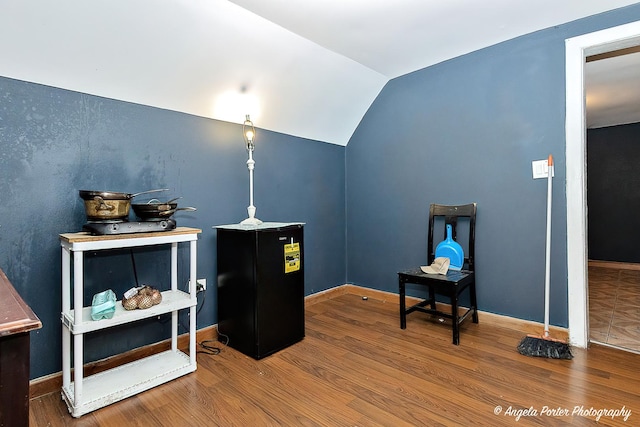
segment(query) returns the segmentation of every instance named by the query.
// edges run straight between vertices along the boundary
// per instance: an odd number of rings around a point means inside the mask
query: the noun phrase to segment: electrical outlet
[[[204,279],[197,279],[196,282],[196,293],[206,291],[207,284],[206,283],[206,279],[202,278]],[[188,283],[189,285],[189,289],[191,289],[191,284],[190,279]]]

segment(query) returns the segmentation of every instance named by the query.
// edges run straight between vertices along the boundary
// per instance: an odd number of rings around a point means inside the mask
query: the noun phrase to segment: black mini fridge
[[[303,223],[264,223],[256,226],[234,225],[217,226],[217,257],[218,327],[221,341],[228,339],[228,346],[256,359],[260,359],[302,340],[305,334],[304,319],[304,272]]]

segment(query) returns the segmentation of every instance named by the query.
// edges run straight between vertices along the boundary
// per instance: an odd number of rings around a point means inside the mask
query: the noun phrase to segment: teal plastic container
[[[92,300],[91,313],[91,317],[94,321],[104,319],[111,319],[115,313],[116,297],[115,293],[110,289],[94,295]]]

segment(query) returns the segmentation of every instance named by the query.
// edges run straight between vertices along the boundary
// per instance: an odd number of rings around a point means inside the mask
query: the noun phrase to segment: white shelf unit
[[[169,381],[196,370],[196,287],[192,286],[189,293],[178,290],[178,244],[183,242],[190,243],[190,262],[189,273],[190,283],[196,283],[197,257],[197,240],[200,229],[184,227],[178,227],[173,230],[160,232],[94,236],[85,232],[60,234],[62,250],[62,370],[63,375],[62,396],[72,416],[77,417]],[[90,316],[91,307],[84,307],[84,252],[111,249],[127,248],[168,244],[171,248],[171,289],[162,292],[162,302],[148,309],[126,311],[119,300],[116,304],[116,312],[112,318],[93,321]],[[171,349],[100,373],[83,378],[83,334],[159,315],[171,312]],[[178,350],[178,311],[182,309],[189,309],[189,355]],[[73,382],[71,376],[71,341],[73,337]],[[71,298],[71,288],[73,287],[73,309]],[[73,266],[73,285],[71,274]]]

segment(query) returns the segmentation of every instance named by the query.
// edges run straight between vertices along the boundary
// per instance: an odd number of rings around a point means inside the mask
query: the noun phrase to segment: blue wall
[[[567,304],[565,154],[565,38],[640,20],[640,4],[534,33],[465,55],[392,80],[386,85],[365,116],[347,146],[347,274],[350,283],[397,293],[397,271],[425,264],[428,205],[432,203],[458,204],[478,202],[476,246],[478,302],[480,310],[536,321],[543,319],[546,212],[546,180],[532,180],[531,160],[545,159],[552,153],[556,163],[553,194],[551,283],[551,323],[567,327]]]
[[[197,212],[178,212],[175,217],[179,225],[203,229],[198,246],[198,278],[207,278],[209,286],[197,320],[198,329],[214,324],[216,320],[215,225],[234,223],[246,218],[249,195],[246,163],[247,155],[242,138],[241,126],[145,106],[112,100],[0,77],[0,265],[19,293],[43,322],[43,328],[32,334],[32,378],[61,371],[61,252],[58,234],[79,231],[86,220],[78,189],[131,192],[170,187],[170,192],[158,194],[163,199],[181,196],[180,205],[197,207]],[[344,147],[294,137],[257,129],[255,201],[257,217],[265,221],[305,221],[305,295],[345,283]],[[95,360],[168,337],[168,319],[162,318],[86,335],[85,361]],[[111,287],[119,296],[135,284],[130,253],[126,251],[86,254],[85,304],[89,304],[94,293]],[[162,287],[169,286],[169,248],[148,248],[134,253],[140,282]],[[188,261],[186,247],[180,247],[178,283],[187,285]]]

